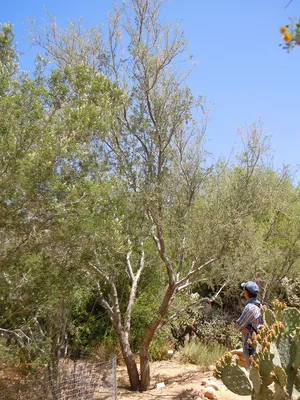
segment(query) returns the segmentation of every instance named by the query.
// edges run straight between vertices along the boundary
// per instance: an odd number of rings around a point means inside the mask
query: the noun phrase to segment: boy
[[[259,286],[254,282],[250,281],[248,282],[240,284],[243,289],[243,296],[245,297],[246,301],[245,307],[241,315],[238,319],[235,324],[236,329],[242,333],[243,351],[248,368],[250,367],[249,357],[255,353],[255,349],[248,344],[248,339],[250,339],[253,333],[257,331],[263,324],[261,312],[260,308],[261,304],[257,297],[259,290]]]

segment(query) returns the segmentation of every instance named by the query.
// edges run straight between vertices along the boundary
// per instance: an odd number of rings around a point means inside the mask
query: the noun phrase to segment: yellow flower
[[[282,26],[281,28],[280,26],[280,33],[282,34],[286,33],[287,29],[287,27],[286,26]]]
[[[285,42],[288,43],[293,39],[292,33],[288,32],[284,34],[283,37],[282,37]]]

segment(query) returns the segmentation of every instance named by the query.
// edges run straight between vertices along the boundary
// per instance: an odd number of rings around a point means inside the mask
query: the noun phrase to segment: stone
[[[219,385],[217,383],[211,382],[209,384],[210,388],[211,386],[214,390],[215,388],[215,391],[219,391],[220,389]]]
[[[217,397],[215,389],[212,387],[210,386],[206,388],[205,389],[203,392],[204,395],[207,399],[212,400],[217,400]]]
[[[214,380],[211,379],[213,378],[206,378],[201,381],[201,385],[204,386],[209,386],[213,388],[217,391],[221,390],[220,389],[219,383],[218,385]]]
[[[240,349],[232,350],[231,353],[237,361],[238,365],[241,367],[248,369],[248,367],[243,353],[243,349],[242,348]]]

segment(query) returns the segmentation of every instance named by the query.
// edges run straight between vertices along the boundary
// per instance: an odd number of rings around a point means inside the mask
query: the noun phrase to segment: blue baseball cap
[[[248,282],[242,283],[241,286],[243,289],[247,289],[250,292],[254,294],[257,294],[259,292],[259,288],[258,286],[255,282],[249,281]]]

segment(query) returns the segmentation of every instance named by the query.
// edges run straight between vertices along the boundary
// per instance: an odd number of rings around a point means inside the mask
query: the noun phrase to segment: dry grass
[[[183,362],[195,364],[201,366],[204,370],[208,370],[210,366],[215,364],[215,362],[228,350],[224,346],[217,343],[213,343],[206,345],[203,344],[197,340],[195,340],[190,342],[186,342],[184,347],[180,351],[180,358]]]

